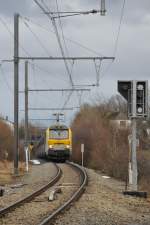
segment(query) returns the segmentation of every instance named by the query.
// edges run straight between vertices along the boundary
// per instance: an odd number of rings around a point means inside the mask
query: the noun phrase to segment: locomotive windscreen
[[[52,139],[68,139],[69,134],[67,129],[63,130],[64,129],[52,129],[54,130],[51,129],[49,134],[49,138]]]

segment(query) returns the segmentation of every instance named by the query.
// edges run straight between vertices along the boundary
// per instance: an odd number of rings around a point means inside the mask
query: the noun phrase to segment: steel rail
[[[57,170],[56,174],[55,175],[50,181],[49,183],[45,185],[41,188],[24,198],[4,208],[0,209],[0,217],[4,216],[4,215],[18,207],[27,202],[30,202],[31,201],[36,197],[44,192],[49,188],[53,186],[60,178],[62,174],[62,172],[60,168],[61,167],[59,167],[55,164],[54,164]]]
[[[37,225],[46,225],[50,224],[51,221],[55,219],[56,215],[57,216],[63,211],[67,208],[71,206],[72,203],[78,199],[79,199],[79,198],[83,193],[85,189],[85,185],[86,186],[88,181],[88,177],[86,172],[84,168],[76,164],[70,162],[66,163],[68,164],[73,168],[79,172],[81,176],[80,182],[80,186],[76,192],[74,192],[74,193],[69,200],[66,201],[63,205],[58,208],[51,214],[46,218],[39,224]]]

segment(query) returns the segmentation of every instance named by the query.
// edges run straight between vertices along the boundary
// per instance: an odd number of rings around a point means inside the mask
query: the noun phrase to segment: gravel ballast
[[[62,215],[58,216],[54,224],[61,225],[70,225],[68,224],[75,225],[150,225],[150,201],[147,199],[142,199],[123,195],[121,191],[124,191],[124,183],[123,183],[111,178],[109,179],[103,178],[102,174],[99,174],[92,170],[87,169],[88,177],[89,175],[89,180],[88,185],[85,192],[79,200],[73,204],[71,208]]]
[[[65,164],[59,164],[63,172],[61,179],[57,183],[55,186],[61,188],[62,192],[62,193],[57,194],[56,198],[54,201],[50,202],[48,201],[48,197],[50,193],[54,188],[54,187],[51,188],[39,196],[34,199],[34,201],[27,203],[23,204],[21,207],[17,208],[13,211],[1,218],[0,219],[0,224],[3,225],[5,224],[10,225],[33,225],[38,224],[56,209],[59,207],[71,197],[75,190],[77,190],[79,186],[80,180],[80,178],[77,172],[69,166]]]
[[[14,178],[14,182],[10,185],[7,185],[3,188],[5,188],[5,192],[4,196],[0,198],[0,208],[3,208],[20,199],[23,198],[32,193],[46,184],[54,177],[56,173],[56,169],[53,163],[47,162],[45,163],[40,164],[42,165],[33,165],[30,170],[29,173],[23,176]],[[20,185],[20,184],[24,185],[16,188],[10,188],[13,187],[15,185]]]

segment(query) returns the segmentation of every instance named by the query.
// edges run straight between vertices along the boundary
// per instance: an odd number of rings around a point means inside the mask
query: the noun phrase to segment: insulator
[[[100,11],[102,16],[105,16],[106,11],[105,4],[105,0],[101,0],[101,7]]]

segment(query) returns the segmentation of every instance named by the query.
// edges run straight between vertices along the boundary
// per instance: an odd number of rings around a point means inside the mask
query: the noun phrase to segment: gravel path
[[[123,196],[121,192],[124,190],[124,184],[114,179],[104,179],[101,174],[96,173],[92,170],[87,169],[88,174],[89,178],[89,182],[85,192],[79,200],[79,201],[75,203],[71,208],[62,215],[59,216],[54,223],[56,225],[150,225],[150,200],[146,200],[138,198]]]
[[[4,217],[0,219],[0,224],[3,225],[32,225],[39,224],[39,222],[53,211],[57,208],[71,196],[78,187],[80,180],[78,175],[77,172],[72,169],[72,168],[65,164],[59,164],[63,172],[62,178],[60,180],[55,186],[61,187],[62,193],[58,194],[57,195],[57,199],[51,202],[48,201],[48,197],[50,192],[50,190],[54,189],[54,187],[51,188],[39,196],[34,199],[34,201],[25,204],[15,210]]]
[[[5,186],[5,195],[2,197],[0,197],[0,208],[6,207],[12,203],[13,203],[21,198],[25,197],[30,194],[30,193],[35,191],[50,181],[53,176],[54,178],[55,172],[56,174],[56,169],[53,163],[47,162],[45,163],[40,164],[42,165],[33,165],[31,169],[29,174],[23,175],[25,176],[15,178],[13,184],[21,184],[25,185],[19,188],[13,188],[12,190],[11,185],[9,185]]]

